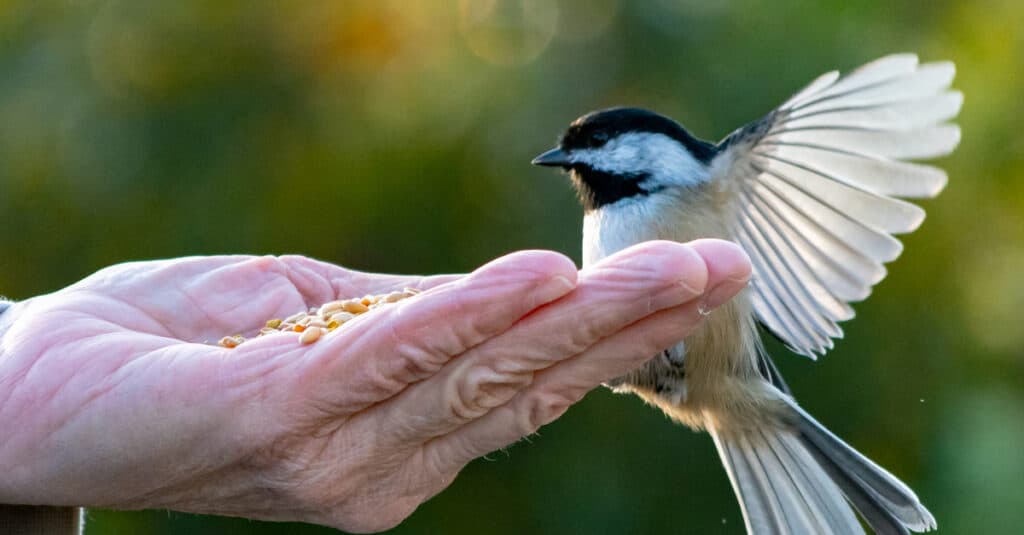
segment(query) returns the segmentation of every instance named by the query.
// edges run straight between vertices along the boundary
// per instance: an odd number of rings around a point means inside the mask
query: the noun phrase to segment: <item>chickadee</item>
[[[952,62],[920,64],[914,54],[885,56],[842,77],[835,71],[821,76],[763,118],[738,129],[718,144],[700,141],[671,119],[643,109],[615,108],[590,113],[572,122],[557,146],[531,162],[566,169],[583,205],[583,261],[585,266],[636,243],[657,238],[684,242],[709,236],[739,242],[751,259],[754,272],[748,289],[709,314],[701,328],[638,369],[608,383],[616,392],[634,392],[679,422],[711,434],[739,500],[749,534],[864,534],[851,505],[878,534],[934,530],[937,522],[910,488],[827,430],[798,405],[761,343],[758,324],[783,341],[792,352],[813,358],[826,352],[843,333],[837,323],[855,316],[848,303],[863,300],[886,273],[883,264],[898,257],[903,247],[892,235],[914,231],[924,219],[924,210],[894,197],[929,198],[939,194],[948,179],[941,169],[903,161],[948,155],[960,141],[959,127],[945,123],[959,113],[963,94],[948,89],[956,72]]]

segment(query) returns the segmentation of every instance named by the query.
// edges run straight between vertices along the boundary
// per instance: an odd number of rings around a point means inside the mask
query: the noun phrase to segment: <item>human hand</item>
[[[103,270],[64,290],[18,303],[0,326],[0,428],[11,430],[0,437],[0,503],[98,506],[123,509],[151,508],[319,523],[353,531],[379,531],[401,522],[422,502],[447,487],[468,461],[527,436],[557,417],[599,383],[635,368],[700,325],[699,303],[715,306],[740,290],[751,270],[745,255],[731,243],[710,240],[684,245],[656,241],[633,247],[580,272],[562,255],[538,251],[509,254],[465,276],[408,277],[365,274],[300,257],[209,257],[123,264]],[[226,334],[255,331],[264,321],[334,299],[386,292],[408,286],[428,290],[419,296],[363,314],[310,346],[297,343],[298,333],[277,333],[251,340],[232,350],[208,344]]]

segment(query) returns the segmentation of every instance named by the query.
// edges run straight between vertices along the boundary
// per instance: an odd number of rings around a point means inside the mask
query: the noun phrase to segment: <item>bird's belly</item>
[[[608,383],[618,392],[634,392],[649,402],[658,406],[674,419],[695,428],[705,428],[709,419],[747,420],[758,417],[764,404],[776,397],[762,388],[763,381],[758,373],[757,364],[758,338],[750,313],[749,297],[742,294],[728,303],[710,312],[698,328],[667,353],[657,355],[641,367]]]
[[[757,362],[760,344],[747,289],[732,300],[710,312],[699,327],[669,352],[657,355],[641,367],[608,383],[614,390],[635,392],[649,402],[658,406],[676,420],[696,428],[706,427],[710,419],[755,419],[767,395],[760,386],[763,382],[758,372]],[[711,214],[691,213],[668,219],[669,226],[645,219],[642,206],[627,206],[588,215],[584,223],[584,265],[588,265],[629,246],[648,240],[663,239],[682,242],[709,237],[728,238],[727,230],[700,222],[719,220]],[[665,211],[653,210],[664,217]]]

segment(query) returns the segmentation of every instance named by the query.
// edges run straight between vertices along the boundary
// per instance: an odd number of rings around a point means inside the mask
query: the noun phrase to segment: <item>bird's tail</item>
[[[855,508],[877,534],[907,534],[911,531],[928,531],[937,527],[934,518],[905,484],[842,441],[794,403],[789,403],[794,425],[788,427],[762,426],[740,432],[725,432],[709,429],[740,502],[748,532],[752,534],[864,534],[863,530],[850,507]]]

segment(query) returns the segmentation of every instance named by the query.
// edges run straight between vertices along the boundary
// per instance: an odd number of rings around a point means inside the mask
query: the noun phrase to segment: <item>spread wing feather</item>
[[[902,252],[902,244],[891,235],[914,231],[924,219],[924,210],[898,198],[928,198],[939,194],[948,179],[942,169],[902,160],[938,157],[948,154],[959,144],[960,132],[956,125],[944,123],[957,115],[962,104],[962,94],[949,88],[956,71],[949,62],[919,65],[915,55],[901,54],[881,58],[841,77],[835,71],[821,76],[762,119],[736,131],[720,144],[712,169],[714,183],[735,194],[729,229],[750,255],[754,266],[754,308],[762,323],[796,352],[813,358],[833,347],[832,339],[843,337],[838,323],[854,316],[850,303],[864,299],[887,272],[882,264],[893,260]]]

